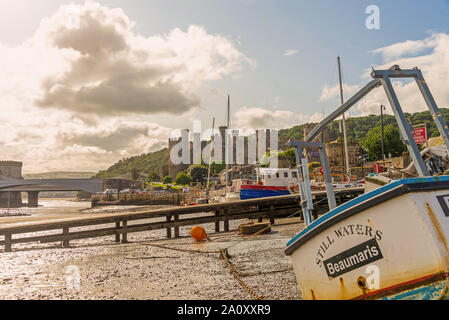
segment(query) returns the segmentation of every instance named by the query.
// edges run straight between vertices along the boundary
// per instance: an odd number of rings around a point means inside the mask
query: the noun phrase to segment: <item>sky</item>
[[[449,0],[417,1],[379,1],[347,0],[343,1],[265,0],[138,0],[120,1],[0,0],[0,155],[0,159],[24,161],[23,173],[51,171],[95,171],[104,169],[122,158],[157,150],[166,146],[168,138],[176,128],[193,128],[193,120],[200,120],[203,130],[211,126],[213,116],[218,126],[225,123],[227,95],[231,97],[231,127],[240,129],[285,128],[309,122],[316,122],[339,106],[337,56],[341,57],[345,100],[370,80],[370,68],[389,68],[393,63],[405,68],[420,67],[439,107],[449,107]],[[405,112],[425,111],[425,104],[413,82],[395,81],[394,86]],[[388,104],[382,88],[378,88],[348,112],[347,117],[380,113],[379,104]],[[373,5],[379,9],[379,24],[377,29],[368,29],[365,22],[373,16],[366,8]]]

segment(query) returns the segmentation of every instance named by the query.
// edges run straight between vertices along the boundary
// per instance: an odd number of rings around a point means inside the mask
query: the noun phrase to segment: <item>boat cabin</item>
[[[289,186],[298,184],[298,169],[282,168],[256,168],[257,178],[257,183],[267,186]]]

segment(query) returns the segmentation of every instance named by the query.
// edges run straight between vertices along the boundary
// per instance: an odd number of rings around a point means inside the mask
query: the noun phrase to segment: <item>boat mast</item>
[[[230,96],[228,93],[227,111],[227,125],[228,135],[230,132]],[[226,186],[230,185],[229,184],[229,165],[227,157],[225,157],[226,163]],[[231,150],[226,151],[228,152],[232,152],[232,147]],[[227,147],[229,147],[228,145]],[[225,153],[226,155],[226,152]]]
[[[344,145],[346,170],[347,181],[349,182],[350,173],[349,162],[348,148],[347,143],[347,138],[345,120],[345,115],[343,112],[342,116],[342,120],[341,120],[343,132]],[[343,91],[342,82],[341,71],[340,58],[339,56],[337,57],[338,65],[339,79],[340,89],[341,103],[344,104]]]
[[[206,190],[209,190],[210,172],[212,160],[212,144],[214,140],[214,131],[215,117],[213,117],[212,130],[211,139],[210,150],[209,159],[208,172],[207,181]],[[207,192],[207,194],[209,198],[209,194]]]

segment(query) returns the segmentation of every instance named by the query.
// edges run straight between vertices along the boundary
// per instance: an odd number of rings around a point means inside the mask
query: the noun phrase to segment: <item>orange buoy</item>
[[[207,235],[205,230],[203,227],[199,226],[195,226],[191,229],[190,233],[192,237],[193,238],[198,241],[200,241],[204,239],[207,239]]]

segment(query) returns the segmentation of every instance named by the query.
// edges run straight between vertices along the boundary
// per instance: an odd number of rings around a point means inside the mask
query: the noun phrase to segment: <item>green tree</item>
[[[206,178],[207,180],[208,169],[205,165],[195,164],[194,164],[189,167],[188,171],[190,174],[192,181],[197,181],[201,183],[203,183]]]
[[[404,151],[406,151],[406,147],[401,140],[399,131],[393,124],[389,124],[384,127],[384,152],[387,156],[389,152],[393,156],[401,156]],[[378,160],[382,159],[381,134],[381,126],[377,126],[368,131],[368,132],[361,142],[362,146],[366,149],[369,155],[372,160]]]
[[[287,160],[292,167],[296,167],[296,156],[294,147],[289,149],[283,152],[279,152],[278,157],[279,160]]]
[[[176,180],[175,178],[175,183],[179,185],[185,185],[189,184],[192,180],[191,176],[188,175],[184,172],[179,172],[177,175]]]
[[[152,170],[153,171],[150,171],[147,177],[148,181],[152,182],[153,181],[160,181],[160,177],[158,173],[156,171]]]
[[[131,179],[133,180],[137,180],[139,178],[140,174],[139,170],[136,168],[132,168],[130,172],[131,174]]]
[[[170,176],[165,176],[163,179],[163,183],[166,184],[172,183],[173,181],[172,177]]]
[[[226,169],[226,164],[222,163],[218,163],[212,162],[210,166],[210,172],[211,176],[213,175],[217,175],[222,172],[222,171]]]

